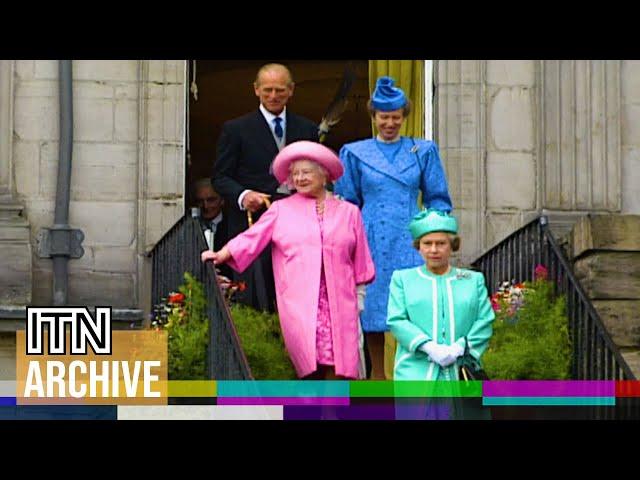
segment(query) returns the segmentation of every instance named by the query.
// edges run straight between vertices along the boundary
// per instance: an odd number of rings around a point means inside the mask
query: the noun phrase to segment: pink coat
[[[328,196],[325,203],[322,246],[314,198],[296,194],[273,204],[252,227],[237,236],[227,244],[232,256],[228,265],[240,272],[246,269],[271,241],[273,267],[279,318],[286,347],[299,378],[316,371],[316,329],[321,271],[321,247],[332,323],[333,346],[336,375],[358,378],[359,348],[358,311],[356,285],[374,281],[375,272],[359,209],[353,204]]]

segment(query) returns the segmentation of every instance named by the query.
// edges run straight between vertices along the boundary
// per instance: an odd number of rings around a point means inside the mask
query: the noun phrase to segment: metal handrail
[[[493,288],[506,279],[517,279],[521,281],[530,281],[534,279],[536,265],[541,264],[546,267],[556,295],[566,295],[567,303],[567,313],[573,350],[572,367],[572,378],[578,380],[635,380],[634,375],[607,331],[601,319],[575,275],[571,266],[549,229],[547,216],[540,216],[516,231],[475,260],[471,265],[484,273],[489,288]]]
[[[200,259],[200,253],[208,248],[199,220],[190,216],[184,216],[167,232],[153,248],[149,254],[152,258],[152,306],[157,304],[172,291],[176,291],[183,282],[184,273],[188,272],[201,282],[204,286],[207,303],[207,316],[209,320],[209,340],[207,352],[207,374],[209,378],[219,380],[245,380],[253,378],[247,359],[244,353],[227,304],[219,287],[215,270],[211,263],[203,264]]]

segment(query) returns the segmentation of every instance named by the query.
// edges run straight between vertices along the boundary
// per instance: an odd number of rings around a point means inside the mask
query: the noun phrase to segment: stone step
[[[543,210],[543,214],[547,216],[549,228],[554,237],[559,240],[569,239],[574,225],[587,215],[586,213],[560,212],[550,212]]]
[[[640,349],[633,349],[635,350],[623,351],[621,352],[622,356],[629,366],[636,379],[640,379]]]
[[[625,347],[640,348],[640,300],[596,300],[591,302],[602,320],[607,330],[615,344],[619,347]]]
[[[619,299],[636,300],[640,299],[640,251],[632,252],[605,252],[599,251],[582,257],[574,263],[574,270],[577,277],[590,299]]]
[[[15,219],[24,218],[23,214],[24,208],[22,205],[13,203],[0,203],[0,221],[7,220]]]
[[[640,215],[589,215],[580,219],[576,224],[572,234],[572,253],[574,258],[592,250],[621,251],[640,251]]]
[[[0,381],[16,381],[16,335],[8,332],[0,332]]]

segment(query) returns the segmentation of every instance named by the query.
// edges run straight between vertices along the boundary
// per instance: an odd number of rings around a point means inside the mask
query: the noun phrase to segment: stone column
[[[434,124],[434,140],[438,143],[446,172],[455,213],[460,223],[460,231],[463,239],[459,262],[463,264],[473,259],[483,250],[485,234],[486,184],[484,172],[486,160],[485,130],[486,132],[485,78],[486,62],[479,60],[466,61],[458,60],[439,60],[434,63],[434,77],[436,84],[436,102],[434,109],[436,116]]]
[[[182,217],[184,209],[184,191],[185,171],[184,150],[185,146],[186,92],[186,61],[178,60],[146,60],[140,62],[138,68],[138,91],[137,132],[138,154],[137,233],[137,250],[138,304],[145,310],[151,303],[151,262],[147,254],[169,229]]]
[[[536,77],[538,62],[531,60],[487,60],[487,162],[486,167],[487,201],[487,224],[485,248],[489,248],[509,235],[524,224],[537,213],[536,178],[536,95]]]
[[[542,202],[544,208],[562,210],[579,210],[619,212],[621,208],[620,170],[621,152],[620,61],[580,60],[542,61],[542,90],[541,105],[543,113],[543,167],[541,171]]]
[[[0,60],[0,253],[0,305],[25,305],[31,303],[31,285],[32,284],[30,234],[29,224],[24,215],[23,206],[16,200],[13,182],[13,159],[12,155],[13,133],[13,90],[14,60]]]

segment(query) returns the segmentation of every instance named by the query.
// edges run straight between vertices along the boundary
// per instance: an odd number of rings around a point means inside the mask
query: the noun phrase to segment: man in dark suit
[[[271,163],[281,148],[296,141],[303,140],[318,141],[318,126],[311,121],[288,111],[286,105],[293,94],[295,85],[288,69],[281,64],[266,64],[259,70],[254,83],[255,94],[260,100],[260,107],[255,111],[227,122],[223,125],[217,148],[217,158],[214,168],[213,185],[226,201],[228,209],[228,233],[230,239],[248,228],[247,210],[255,222],[265,210],[266,200],[275,201],[289,194],[286,185],[280,185],[271,172]],[[269,246],[254,264],[241,274],[234,274],[237,280],[245,281],[247,285],[244,295],[237,297],[239,301],[260,310],[275,311],[275,292],[271,262],[271,252]]]
[[[199,220],[209,249],[216,251],[220,250],[226,243],[229,239],[228,232],[228,223],[223,210],[225,203],[220,194],[214,190],[210,177],[198,179],[194,184],[194,191],[195,205],[199,208],[200,214]],[[226,265],[220,265],[215,267],[221,274],[227,277],[231,277],[231,269]]]

